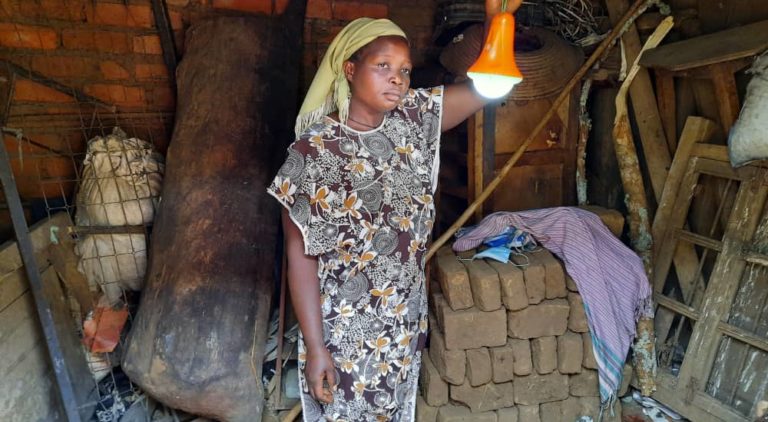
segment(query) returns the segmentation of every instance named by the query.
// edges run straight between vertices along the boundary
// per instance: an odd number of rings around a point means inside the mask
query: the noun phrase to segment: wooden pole
[[[565,100],[569,98],[573,89],[593,66],[622,34],[627,30],[628,24],[632,22],[652,4],[655,0],[637,0],[629,9],[599,46],[565,86],[560,94],[555,100],[547,113],[543,116],[538,124],[514,154],[509,159],[496,177],[489,183],[451,227],[433,243],[427,252],[426,260],[429,260],[453,235],[462,226],[474,215],[475,211],[494,191],[538,135],[543,130]]]

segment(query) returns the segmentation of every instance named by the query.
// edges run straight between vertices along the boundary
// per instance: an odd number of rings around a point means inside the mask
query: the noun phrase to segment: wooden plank
[[[672,73],[663,70],[659,70],[655,73],[656,79],[656,93],[659,112],[669,149],[670,153],[674,155],[677,149],[676,104],[675,80]]]
[[[768,21],[759,22],[662,46],[648,51],[641,60],[641,64],[646,67],[666,69],[672,71],[679,71],[752,56],[760,53],[768,48]]]
[[[630,88],[630,95],[646,163],[649,174],[654,195],[658,198],[663,190],[668,168],[672,161],[653,89],[653,85],[649,73],[646,68],[640,68]],[[622,38],[628,63],[633,63],[641,52],[641,42],[637,31],[633,24]],[[614,25],[629,7],[629,0],[606,0],[606,6],[611,21]]]
[[[89,284],[85,277],[77,268],[78,258],[74,251],[75,242],[69,241],[69,236],[62,236],[58,244],[51,244],[48,249],[51,262],[60,279],[65,283],[68,291],[72,293],[80,306],[80,313],[84,316],[94,308],[94,296],[89,287]]]
[[[56,272],[52,266],[42,273],[43,293],[49,304],[55,327],[59,337],[62,355],[66,363],[66,367],[70,377],[77,402],[80,407],[81,418],[85,419],[92,414],[95,404],[87,405],[90,394],[94,386],[93,379],[87,364],[86,358],[81,344],[76,325],[72,317],[67,299],[63,291]]]
[[[64,228],[70,225],[70,220],[67,213],[62,212],[54,215],[50,218],[39,222],[30,228],[30,235],[35,253],[45,253],[50,241],[52,227],[58,227],[63,236]],[[0,274],[5,274],[15,270],[23,266],[19,252],[15,241],[8,241],[0,246]]]
[[[658,378],[657,390],[651,397],[670,407],[674,410],[684,415],[691,420],[698,422],[751,422],[750,420],[732,410],[732,409],[701,393],[694,393],[691,401],[684,400],[681,389],[678,385],[677,378],[672,374],[661,372]]]
[[[0,384],[22,359],[35,348],[42,348],[44,351],[46,347],[36,314],[33,297],[29,291],[0,314],[0,356],[4,356],[0,362]]]
[[[482,192],[483,181],[482,162],[483,128],[483,109],[473,115],[469,123],[468,131],[469,141],[469,150],[468,155],[470,158],[467,165],[468,173],[468,185],[467,196],[468,194],[467,202],[474,201],[479,193]],[[482,219],[482,209],[479,207],[475,212],[474,217],[477,223]]]
[[[61,407],[52,371],[45,348],[45,342],[40,342],[37,347],[31,349],[11,371],[4,375],[0,384],[0,420],[11,422],[44,421],[61,421],[66,420],[64,411]]]
[[[746,266],[745,260],[735,258],[740,256],[742,251],[750,240],[756,228],[768,195],[768,187],[762,184],[764,180],[745,175],[739,189],[731,216],[723,238],[723,250],[719,255],[711,275],[706,295],[701,306],[702,316],[691,337],[688,349],[697,351],[696,359],[686,358],[682,364],[679,377],[680,385],[693,391],[704,391],[716,355],[717,345],[721,338],[719,331],[719,323],[724,320],[736,294],[739,284],[735,279],[739,281]],[[751,176],[755,176],[757,172],[753,170]]]
[[[23,267],[4,275],[0,280],[0,312],[2,312],[28,291],[29,287]]]
[[[710,66],[711,78],[713,82],[717,99],[718,109],[720,116],[720,120],[724,133],[728,134],[733,125],[737,120],[741,106],[739,98],[734,75],[724,64],[716,64]]]

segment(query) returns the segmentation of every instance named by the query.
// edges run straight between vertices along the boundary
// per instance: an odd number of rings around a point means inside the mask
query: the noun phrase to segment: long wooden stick
[[[573,89],[592,67],[621,35],[628,25],[632,21],[648,7],[656,1],[653,0],[637,0],[588,59],[565,86],[550,108],[524,142],[508,160],[498,174],[484,189],[481,193],[468,207],[452,226],[433,243],[427,252],[426,260],[429,260],[453,235],[459,229],[472,217],[476,209],[490,196],[516,163],[564,102],[570,96]]]

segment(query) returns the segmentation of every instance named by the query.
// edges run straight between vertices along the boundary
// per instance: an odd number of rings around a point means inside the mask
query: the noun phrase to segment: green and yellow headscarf
[[[324,116],[338,110],[340,122],[345,122],[348,116],[350,87],[343,71],[343,63],[347,60],[359,49],[381,36],[406,36],[402,29],[388,19],[359,18],[349,23],[333,40],[323,58],[307,93],[296,120],[295,131],[298,138],[311,124],[319,120]]]

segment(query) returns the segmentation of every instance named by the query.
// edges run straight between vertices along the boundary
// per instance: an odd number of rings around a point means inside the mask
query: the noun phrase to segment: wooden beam
[[[630,95],[635,117],[640,135],[640,139],[651,182],[651,186],[655,195],[659,195],[663,190],[668,168],[671,163],[671,156],[656,102],[649,72],[643,67],[638,72],[630,88]],[[639,56],[642,47],[638,32],[632,24],[622,38],[628,64],[633,63]],[[629,0],[606,0],[606,5],[611,23],[616,24],[630,5]]]

